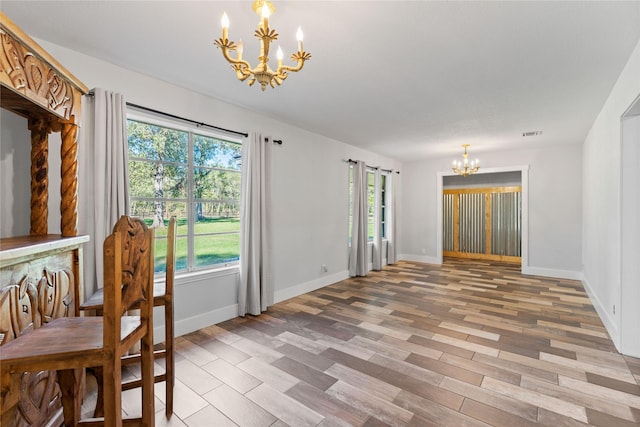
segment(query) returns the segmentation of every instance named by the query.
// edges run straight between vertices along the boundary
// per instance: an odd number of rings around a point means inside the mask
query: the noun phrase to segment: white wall
[[[5,237],[29,234],[30,218],[25,213],[30,211],[30,168],[24,166],[25,159],[30,159],[30,135],[24,131],[27,127],[27,119],[1,108],[0,113],[0,198],[2,202],[0,212],[0,237]]]
[[[633,354],[624,347],[624,343],[621,339],[621,330],[630,336],[640,335],[640,300],[625,300],[624,308],[625,314],[623,325],[621,313],[622,290],[638,288],[638,277],[631,283],[623,283],[621,279],[621,236],[625,231],[622,226],[621,175],[622,162],[621,157],[621,117],[640,93],[640,44],[639,42],[618,79],[584,142],[583,153],[583,244],[584,284],[614,343],[621,352],[640,357],[640,349],[635,349]],[[625,206],[625,213],[639,210],[636,206]],[[638,191],[638,182],[627,182],[632,186]]]
[[[484,169],[529,166],[528,177],[528,273],[577,279],[581,277],[581,242],[582,152],[579,144],[533,149],[478,153]],[[438,174],[450,172],[451,158],[438,158],[403,164],[402,212],[400,250],[403,258],[433,262],[438,262],[438,240],[437,219],[439,194],[437,190]]]
[[[275,284],[275,300],[279,301],[337,281],[347,277],[348,166],[342,159],[359,159],[388,169],[399,168],[400,164],[393,160],[295,127],[249,111],[116,66],[44,41],[37,41],[89,88],[100,87],[122,93],[129,102],[226,128],[242,131],[258,131],[282,140],[284,144],[273,146],[272,205],[270,225],[273,273]],[[233,270],[214,275],[193,275],[177,278],[175,299],[176,333],[181,334],[236,316],[237,272]],[[3,162],[2,207],[2,217],[24,215],[25,204],[18,207],[4,201],[14,199],[13,190],[19,183],[13,176],[4,182],[5,168]],[[11,123],[12,132],[16,133],[15,141],[30,141],[25,124]],[[29,155],[17,162],[13,161],[12,170],[28,177]],[[14,149],[8,146],[5,151],[5,124],[3,120],[3,158]],[[323,264],[328,265],[328,272],[320,271]],[[237,90],[247,90],[239,81]],[[26,174],[20,168],[27,168]]]

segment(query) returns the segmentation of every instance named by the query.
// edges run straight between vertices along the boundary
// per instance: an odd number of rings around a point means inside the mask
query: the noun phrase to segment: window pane
[[[380,198],[381,202],[381,237],[386,239],[386,181],[386,175],[381,175],[381,190],[380,188],[381,196]]]
[[[163,274],[166,270],[167,240],[169,220],[170,216],[176,216],[176,246],[175,250],[176,264],[176,271],[187,271],[187,238],[182,236],[187,235],[187,223],[186,218],[180,216],[181,211],[184,211],[184,203],[166,203],[172,208],[165,217],[164,224],[159,226],[154,227],[155,236],[154,269],[155,273]],[[152,226],[149,220],[144,220],[148,225]]]
[[[154,225],[154,219],[157,213],[160,218],[164,221],[164,226],[168,225],[168,221],[171,216],[176,216],[178,223],[178,229],[181,225],[181,221],[186,221],[186,204],[185,202],[151,201],[131,200],[131,215],[137,217],[142,218],[149,227],[156,227],[156,234],[164,232],[162,225],[157,222]],[[186,229],[183,233],[186,234]]]
[[[166,233],[165,235],[156,239],[154,257],[155,257],[154,264],[154,273],[164,274],[166,271],[167,240]],[[176,243],[175,254],[176,262],[175,271],[187,271],[187,237],[176,237]]]
[[[349,207],[348,220],[348,241],[351,246],[352,237],[353,217],[353,205],[354,201],[353,196],[354,192],[353,183],[353,171],[354,169],[352,164],[349,164],[349,204],[348,209]]]
[[[194,168],[194,199],[209,199],[220,200],[239,201],[240,197],[240,184],[241,176],[239,172],[234,171],[204,168]]]
[[[241,144],[217,139],[201,135],[194,135],[194,164],[197,166],[205,166],[229,169],[240,170]]]
[[[188,133],[186,132],[132,120],[127,120],[128,134],[129,156],[133,158],[137,158],[167,162],[187,163],[188,159]]]
[[[132,197],[153,197],[154,193],[152,176],[154,172],[155,165],[152,163],[144,161],[129,161],[130,193]]]
[[[374,237],[374,223],[375,201],[375,177],[374,173],[367,172],[368,196],[368,240],[372,241]]]
[[[204,216],[196,220],[195,227],[195,234],[207,234],[231,232],[240,232],[240,224],[239,213],[234,215],[235,210],[240,208],[236,205],[227,205],[215,203],[202,203],[203,207],[206,209],[210,207],[216,208],[229,209],[228,211],[221,211],[219,216],[215,217],[211,216]]]
[[[201,268],[211,266],[217,264],[237,261],[239,257],[240,237],[238,232],[231,234],[195,236],[195,250],[196,254],[195,261],[195,268]]]
[[[132,197],[157,198],[186,198],[187,174],[188,169],[184,166],[178,166],[169,164],[134,160],[129,162],[130,174],[130,193]]]

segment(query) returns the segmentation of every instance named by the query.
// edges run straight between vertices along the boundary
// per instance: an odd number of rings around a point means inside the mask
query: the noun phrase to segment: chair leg
[[[154,360],[153,337],[151,332],[142,338],[141,343],[141,366],[142,388],[142,422],[144,427],[153,427],[155,424],[155,401],[154,388],[155,384],[154,373]]]
[[[57,371],[58,382],[61,390],[64,422],[64,426],[75,426],[79,423],[81,414],[82,394],[82,388],[83,368],[76,368]]]
[[[104,422],[105,427],[110,426],[122,426],[122,401],[121,378],[121,360],[119,356],[111,358],[109,362],[103,366],[103,382]]]
[[[165,304],[165,382],[166,389],[165,402],[165,412],[166,418],[171,418],[173,411],[173,401],[175,377],[174,341],[173,301],[166,301]]]

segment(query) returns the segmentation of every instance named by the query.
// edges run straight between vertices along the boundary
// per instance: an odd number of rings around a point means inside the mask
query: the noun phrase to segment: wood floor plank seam
[[[574,425],[613,426],[640,425],[640,360],[618,354],[580,281],[523,275],[514,264],[446,258],[442,266],[402,261],[362,277],[350,278],[269,307],[263,315],[232,319],[177,338],[176,347],[178,362],[178,375],[196,375],[199,368],[215,379],[189,379],[180,387],[191,387],[207,406],[180,420],[186,427],[195,427],[209,415],[242,427],[329,426],[373,427],[378,426],[570,426]]]

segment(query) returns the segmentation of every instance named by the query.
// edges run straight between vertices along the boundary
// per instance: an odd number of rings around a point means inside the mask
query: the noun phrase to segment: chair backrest
[[[154,230],[148,228],[143,221],[137,218],[122,216],[114,227],[113,232],[104,240],[104,312],[105,322],[104,335],[106,347],[119,346],[122,317],[129,309],[135,308],[140,310],[139,314],[140,322],[136,330],[152,330],[154,262]]]
[[[122,233],[122,302],[122,314],[137,304],[153,297],[148,293],[146,285],[149,280],[153,284],[154,272],[154,231],[148,228],[141,219],[127,216],[122,216],[114,226],[113,231]]]

